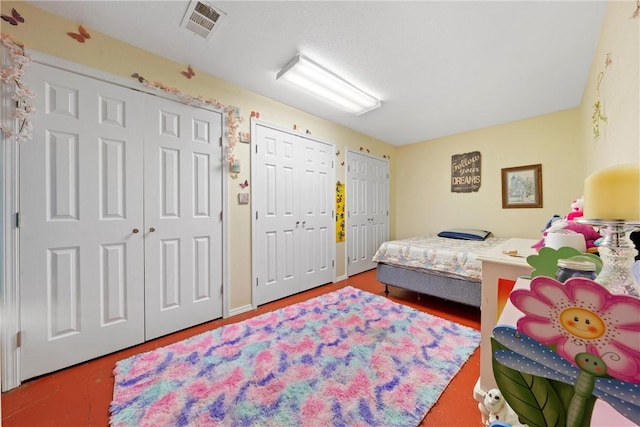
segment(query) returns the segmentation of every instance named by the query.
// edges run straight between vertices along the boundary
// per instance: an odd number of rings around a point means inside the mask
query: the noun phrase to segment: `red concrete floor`
[[[384,296],[384,286],[375,280],[375,269],[337,283],[324,286],[262,306],[256,310],[226,319],[222,319],[210,322],[75,366],[25,382],[21,386],[2,395],[2,427],[27,426],[52,426],[79,427],[108,426],[109,416],[108,408],[111,401],[114,381],[112,371],[117,361],[138,353],[155,349],[223,325],[240,321],[253,316],[339,289],[347,285]],[[439,427],[449,426],[462,427],[481,426],[481,417],[472,393],[479,374],[479,348],[448,386],[438,401],[419,425]],[[390,286],[390,299],[434,315],[439,316],[476,329],[480,329],[480,312],[475,308],[435,299]]]

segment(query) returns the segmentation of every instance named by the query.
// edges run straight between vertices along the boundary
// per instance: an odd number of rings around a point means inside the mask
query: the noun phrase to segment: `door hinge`
[[[256,211],[255,214],[255,219],[258,220],[258,211]]]
[[[22,341],[22,331],[18,331],[16,335],[16,347],[19,348],[21,347]]]
[[[258,287],[259,281],[257,277],[256,278],[256,287]]]
[[[21,226],[21,216],[20,212],[16,212],[16,228],[20,228]]]
[[[222,147],[222,137],[223,136],[219,137],[219,146]]]
[[[350,165],[348,165],[347,170],[349,173],[350,171]]]
[[[257,155],[258,151],[258,146],[256,143],[255,148],[255,152]]]
[[[332,212],[331,217],[334,218],[334,212],[332,209]]]
[[[347,257],[347,264],[350,264],[351,262],[350,257]]]
[[[223,211],[220,211],[220,221],[223,221]]]
[[[332,260],[332,268],[335,267],[335,260]]]

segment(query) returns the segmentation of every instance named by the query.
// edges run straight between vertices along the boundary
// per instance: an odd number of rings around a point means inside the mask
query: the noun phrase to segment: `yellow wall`
[[[15,7],[27,21],[14,27],[2,21],[2,32],[11,34],[14,40],[24,44],[29,49],[58,57],[127,78],[135,72],[152,81],[158,81],[194,96],[213,97],[224,104],[237,106],[245,120],[239,130],[243,132],[250,132],[250,111],[259,111],[263,121],[286,128],[292,128],[295,123],[303,130],[310,130],[313,136],[335,144],[340,153],[336,158],[336,180],[345,181],[345,167],[339,164],[345,160],[347,147],[357,150],[362,146],[370,150],[371,155],[390,155],[390,188],[394,186],[393,172],[394,168],[395,147],[309,114],[305,113],[204,73],[196,69],[197,77],[188,81],[179,72],[185,69],[186,64],[179,64],[124,43],[88,28],[93,38],[81,45],[67,36],[67,31],[77,31],[77,23],[58,17],[24,2],[3,1],[0,6],[2,14],[10,14],[11,8]],[[242,163],[242,170],[237,179],[229,179],[230,273],[230,309],[245,307],[251,303],[251,234],[250,205],[237,205],[237,194],[241,189],[237,183],[250,178],[250,144],[237,144],[236,152]],[[345,243],[336,244],[336,276],[346,275],[345,254]],[[390,236],[395,236],[394,213],[390,212]],[[390,197],[390,207],[395,203],[392,191]]]
[[[635,0],[610,0],[580,107],[574,109],[402,147],[398,149],[396,163],[396,236],[400,238],[426,232],[435,232],[448,227],[470,227],[487,229],[502,237],[540,238],[540,229],[554,213],[565,215],[570,211],[570,204],[573,199],[582,195],[584,178],[597,170],[616,164],[640,161],[640,18],[630,19],[637,6]],[[501,168],[533,164],[542,163],[543,181],[543,208],[521,209],[501,209]],[[478,150],[482,155],[482,185],[478,193],[451,193],[449,188],[451,155]],[[594,141],[592,119],[598,75],[602,70],[605,74],[600,90],[607,122],[601,124],[601,138]],[[606,53],[610,53],[612,64],[605,69]]]
[[[563,216],[570,211],[570,202],[581,195],[582,178],[573,172],[583,166],[576,131],[578,124],[578,109],[565,111],[437,139],[402,147],[397,150],[396,189],[396,236],[401,238],[428,232],[436,232],[446,228],[478,228],[492,231],[496,236],[505,237],[538,238],[545,223],[555,212]],[[542,164],[543,208],[502,209],[501,169],[531,164]],[[481,154],[481,187],[477,193],[451,193],[451,156],[478,150]]]
[[[636,0],[611,0],[609,4],[583,98],[580,114],[581,122],[580,126],[582,149],[585,154],[585,176],[603,168],[617,164],[640,161],[640,17],[630,19],[637,6]],[[600,87],[600,99],[603,106],[604,113],[608,118],[607,122],[600,124],[601,137],[596,141],[593,136],[592,118],[599,72],[603,72],[603,78]],[[606,53],[610,54],[611,64],[605,68]]]

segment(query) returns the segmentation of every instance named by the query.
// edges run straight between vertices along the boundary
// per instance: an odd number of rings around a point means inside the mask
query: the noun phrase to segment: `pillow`
[[[441,231],[438,235],[440,237],[465,240],[475,240],[482,241],[486,239],[490,234],[491,236],[491,231],[472,229],[449,229]]]

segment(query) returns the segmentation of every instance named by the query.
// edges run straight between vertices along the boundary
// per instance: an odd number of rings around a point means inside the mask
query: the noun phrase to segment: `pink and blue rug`
[[[112,426],[417,426],[447,385],[479,344],[479,331],[416,310],[382,297],[350,287],[346,288],[234,324],[229,325],[150,352],[140,354],[118,362],[115,369],[114,397],[110,409]]]

